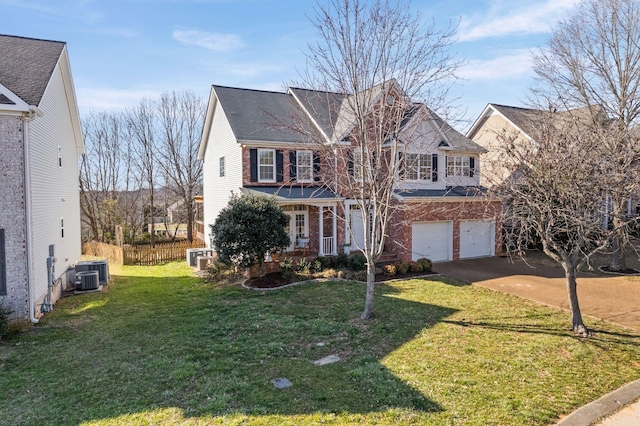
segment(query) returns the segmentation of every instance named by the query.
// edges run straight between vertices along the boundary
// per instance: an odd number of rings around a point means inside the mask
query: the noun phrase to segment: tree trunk
[[[374,296],[375,276],[375,263],[372,259],[367,259],[367,281],[365,303],[365,307],[361,317],[362,320],[370,319],[373,315]]]
[[[578,300],[576,275],[577,265],[573,264],[563,263],[567,284],[569,302],[572,318],[572,329],[575,333],[584,337],[588,337],[589,333],[583,322]]]

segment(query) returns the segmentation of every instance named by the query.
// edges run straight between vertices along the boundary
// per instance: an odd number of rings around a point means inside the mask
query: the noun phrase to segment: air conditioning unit
[[[89,271],[99,271],[99,280],[100,284],[106,284],[109,278],[108,269],[108,264],[107,260],[96,260],[94,261],[85,261],[77,262],[75,266],[76,272]]]
[[[214,250],[203,248],[194,248],[186,250],[187,259],[188,265],[194,268],[198,266],[197,262],[197,258],[203,256],[212,256]]]
[[[76,289],[81,291],[90,290],[95,290],[99,288],[99,271],[76,271]]]

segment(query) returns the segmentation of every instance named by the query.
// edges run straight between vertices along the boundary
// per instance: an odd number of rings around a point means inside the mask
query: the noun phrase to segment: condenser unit
[[[96,269],[96,271],[76,271],[76,289],[81,291],[90,290],[95,290],[99,288],[99,273]]]

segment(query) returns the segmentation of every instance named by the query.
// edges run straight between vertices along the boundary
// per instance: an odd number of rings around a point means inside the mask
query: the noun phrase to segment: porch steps
[[[382,254],[376,263],[376,267],[381,267],[386,265],[395,263],[400,261],[400,260],[394,253],[384,252]]]

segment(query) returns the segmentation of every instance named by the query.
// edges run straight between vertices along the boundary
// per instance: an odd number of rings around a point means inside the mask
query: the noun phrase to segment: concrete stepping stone
[[[340,361],[340,357],[338,355],[332,354],[334,355],[329,355],[313,362],[313,364],[317,366],[321,366],[333,363]]]
[[[292,386],[292,384],[288,379],[284,378],[279,378],[272,380],[273,385],[278,389],[282,389],[287,388]]]

